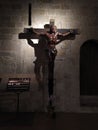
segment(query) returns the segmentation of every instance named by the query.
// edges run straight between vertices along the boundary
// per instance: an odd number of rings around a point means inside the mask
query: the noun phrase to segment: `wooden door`
[[[89,40],[87,41],[81,46],[80,51],[80,95],[98,95],[98,41],[96,40]]]

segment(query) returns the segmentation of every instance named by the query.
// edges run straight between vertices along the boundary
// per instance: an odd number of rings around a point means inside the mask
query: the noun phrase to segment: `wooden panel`
[[[0,78],[0,84],[2,79],[3,78]]]
[[[94,40],[89,40],[91,41],[88,41],[82,45],[80,52],[80,94],[83,95],[98,95],[98,42]]]

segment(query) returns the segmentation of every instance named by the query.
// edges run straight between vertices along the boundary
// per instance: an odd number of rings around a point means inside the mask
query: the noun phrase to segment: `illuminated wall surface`
[[[81,33],[80,35],[77,35],[75,40],[67,40],[62,42],[61,44],[57,45],[58,53],[55,63],[55,77],[56,83],[55,87],[57,111],[80,111],[80,98],[79,75],[79,61],[80,47],[86,40],[91,39],[98,39],[98,1],[96,0],[39,0],[2,0],[0,2],[0,77],[2,78],[1,89],[6,88],[7,78],[20,76],[21,77],[27,76],[31,77],[31,87],[30,92],[22,94],[20,101],[21,103],[20,107],[21,111],[29,111],[40,110],[42,105],[42,92],[38,90],[37,86],[38,86],[34,76],[34,66],[33,62],[35,59],[34,53],[34,49],[30,47],[25,39],[18,39],[18,34],[23,31],[24,27],[28,27],[28,3],[32,3],[32,26],[35,28],[43,28],[43,25],[49,23],[50,19],[55,19],[55,23],[58,28],[79,28]],[[7,101],[6,105],[0,99],[0,103],[5,106],[1,106],[0,110],[4,109],[6,111],[14,111],[15,104],[10,104],[13,105],[9,109],[7,105],[11,103]]]

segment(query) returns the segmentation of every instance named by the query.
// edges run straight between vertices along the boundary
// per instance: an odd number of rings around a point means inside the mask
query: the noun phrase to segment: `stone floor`
[[[56,117],[54,119],[50,114],[44,113],[0,113],[0,130],[31,130],[98,130],[98,114],[74,113],[56,113]]]

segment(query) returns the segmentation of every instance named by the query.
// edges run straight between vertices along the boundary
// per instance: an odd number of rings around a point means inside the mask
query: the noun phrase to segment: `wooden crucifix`
[[[32,28],[24,28],[24,32],[20,33],[19,32],[18,38],[21,39],[29,39],[27,38],[33,39],[37,39],[40,37],[36,36],[38,35],[32,34],[33,29],[32,31]],[[79,29],[57,29],[58,32],[63,33],[70,32],[68,31],[73,30],[73,33],[65,38],[64,40],[74,40],[76,35],[80,34],[79,33]],[[32,14],[31,9],[32,11],[32,7],[31,3],[29,3],[28,14],[28,26],[31,26],[32,25],[32,21],[31,16]],[[35,31],[39,33],[43,33],[45,30],[46,29],[38,28],[33,28]],[[51,19],[50,21],[50,25],[53,25],[54,23],[54,19]]]
[[[46,24],[44,27],[44,29],[40,28],[24,28],[24,32],[20,33],[19,34],[19,39],[27,39],[28,44],[33,47],[34,47],[36,59],[36,61],[34,61],[35,65],[34,71],[36,76],[36,78],[39,84],[39,86],[44,86],[43,81],[42,77],[41,79],[40,68],[42,71],[43,76],[45,73],[45,67],[47,64],[48,68],[48,86],[49,102],[49,108],[53,110],[53,95],[54,79],[54,63],[55,57],[57,53],[55,46],[57,43],[57,39],[60,42],[64,40],[74,40],[76,36],[77,35],[79,34],[79,30],[78,29],[57,29],[55,33],[54,27],[56,27],[53,19],[51,19],[49,24]],[[29,4],[29,11],[28,9],[29,14],[28,21],[28,25],[31,26],[31,4]],[[39,43],[38,44],[34,44],[31,40],[32,39],[39,39]],[[68,33],[71,31],[69,30],[72,30],[72,33]],[[63,34],[65,34],[65,35],[61,35]],[[66,35],[67,33],[69,35]],[[60,35],[58,35],[59,33]],[[47,43],[47,47],[46,45]],[[39,34],[41,35],[38,35]]]

